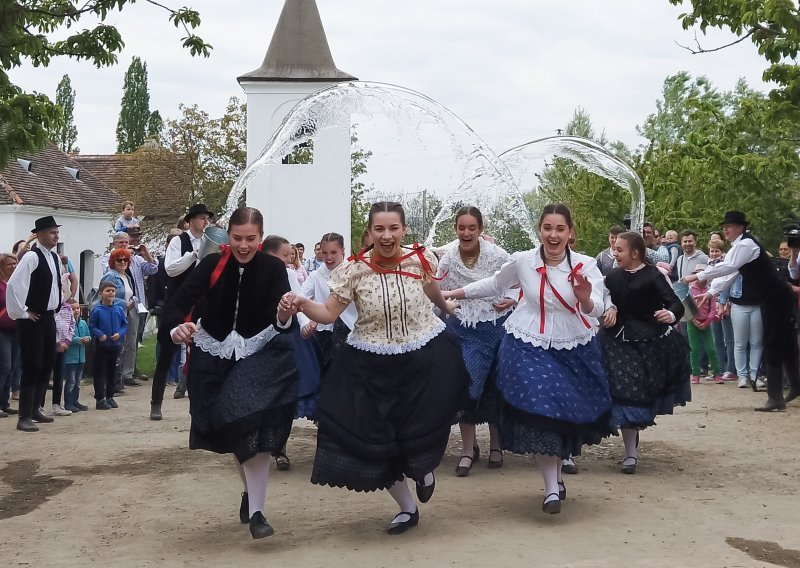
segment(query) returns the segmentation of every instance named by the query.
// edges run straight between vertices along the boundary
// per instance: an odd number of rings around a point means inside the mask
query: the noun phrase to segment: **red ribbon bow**
[[[423,253],[425,247],[414,242],[411,252],[401,257],[387,258],[382,260],[400,265],[403,261],[416,255],[419,259],[423,274],[428,276],[437,281],[443,280],[444,276],[441,279],[436,277],[430,264],[425,257]],[[362,262],[375,272],[381,274],[396,274],[410,277],[414,279],[421,279],[425,276],[400,270],[389,270],[383,269],[368,260],[366,256],[367,248],[363,248],[358,254],[353,255],[348,258],[349,262],[353,260]]]
[[[577,314],[581,321],[587,329],[591,329],[591,325],[584,317],[580,310],[580,302],[577,302],[574,308],[568,304],[552,284],[547,277],[547,267],[544,265],[535,270],[540,276],[540,334],[543,334],[545,330],[545,309],[544,296],[546,286],[549,286],[551,290],[559,302],[573,315]],[[579,275],[584,263],[578,263],[572,270],[567,278],[568,282],[573,283],[575,275]]]

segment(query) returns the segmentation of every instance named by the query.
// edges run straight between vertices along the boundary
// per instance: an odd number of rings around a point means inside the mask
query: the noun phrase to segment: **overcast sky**
[[[605,129],[608,138],[636,146],[643,142],[634,130],[655,107],[664,78],[681,70],[708,76],[719,89],[730,89],[741,76],[753,87],[766,90],[760,76],[766,64],[749,41],[714,54],[691,55],[675,43],[692,44],[694,32],[684,32],[677,18],[682,10],[665,0],[512,0],[497,2],[469,0],[406,0],[399,2],[356,0],[317,0],[336,66],[360,79],[398,84],[422,92],[454,111],[499,152],[524,142],[553,134],[568,121],[576,107],[585,107],[598,130]],[[180,47],[181,30],[176,30],[158,8],[139,2],[109,20],[121,30],[126,44],[118,66],[97,70],[89,64],[58,60],[48,68],[27,67],[10,72],[11,79],[25,89],[40,91],[53,97],[62,74],[68,73],[77,92],[76,115],[78,145],[83,153],[113,153],[124,72],[134,54],[147,61],[152,107],[166,117],[177,117],[179,104],[196,104],[216,117],[223,112],[228,97],[243,95],[235,77],[260,66],[284,0],[163,0],[170,5],[188,5],[200,11],[203,22],[197,33],[215,47],[209,59],[193,58]],[[734,38],[718,32],[701,40],[705,47],[715,47]]]

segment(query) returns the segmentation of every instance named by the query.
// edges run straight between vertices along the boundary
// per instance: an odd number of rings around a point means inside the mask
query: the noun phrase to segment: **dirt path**
[[[267,515],[277,535],[255,543],[237,519],[241,486],[230,457],[187,450],[188,401],[165,401],[164,422],[147,421],[149,388],[129,389],[116,411],[82,413],[42,426],[41,434],[16,433],[14,419],[0,419],[3,455],[0,473],[0,560],[4,566],[86,567],[259,566],[299,567],[514,566],[648,567],[665,566],[800,566],[800,405],[794,404],[784,413],[765,415],[752,412],[752,406],[766,398],[734,387],[709,384],[695,388],[695,402],[642,435],[639,474],[625,477],[617,469],[622,450],[619,438],[587,450],[579,461],[580,474],[566,477],[569,497],[560,515],[546,516],[539,509],[544,487],[531,459],[507,455],[503,469],[488,470],[483,459],[464,480],[452,475],[459,449],[455,435],[440,471],[435,498],[421,509],[421,526],[405,535],[391,538],[383,531],[396,509],[387,494],[359,494],[309,484],[315,431],[311,424],[298,421],[288,447],[293,466],[290,472],[272,472]],[[485,429],[480,438],[486,451]]]

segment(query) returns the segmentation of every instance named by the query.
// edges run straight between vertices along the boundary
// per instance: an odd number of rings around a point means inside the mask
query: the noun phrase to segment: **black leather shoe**
[[[431,485],[424,485],[420,482],[416,482],[416,493],[418,498],[421,503],[426,503],[432,498],[435,488],[436,481],[434,476]]]
[[[247,491],[241,494],[241,500],[239,512],[239,516],[241,524],[247,524],[249,521],[249,500]]]
[[[780,400],[772,398],[768,398],[764,406],[754,408],[755,411],[759,412],[763,412],[782,411],[786,409],[786,404],[784,400]]]
[[[559,487],[559,498],[562,502],[563,501],[565,500],[567,496],[567,492],[566,487],[563,481],[558,481],[557,483]]]
[[[552,514],[557,514],[561,512],[561,500],[558,493],[551,493],[546,495],[543,501],[542,506],[542,510],[547,513]],[[547,501],[551,496],[555,496],[560,498]]]
[[[16,409],[11,408],[7,408],[2,410],[8,415],[18,415],[19,411]]]
[[[274,530],[269,524],[261,511],[257,511],[249,520],[249,529],[253,539],[258,539],[268,537],[274,535]]]
[[[155,404],[157,403],[151,403],[150,420],[157,421],[162,420],[161,403]]]
[[[54,422],[54,418],[45,415],[38,410],[33,414],[32,419],[33,421],[41,423],[50,423]]]
[[[181,399],[185,397],[185,391],[183,391],[176,389],[173,395],[173,398],[176,399]]]
[[[39,431],[39,429],[30,418],[18,419],[16,428],[21,431],[28,432],[35,432]]]
[[[419,522],[419,511],[417,508],[413,513],[409,512],[399,512],[390,523],[387,529],[387,533],[391,535],[398,535],[403,533],[413,527],[417,526]],[[397,519],[405,514],[408,518],[407,520],[399,520]]]
[[[623,464],[621,468],[622,473],[627,474],[635,474],[637,469],[637,458],[629,456],[624,459],[627,460],[632,459],[633,463],[626,465],[623,459]]]
[[[467,455],[463,455],[460,459],[458,464],[455,469],[456,477],[467,477],[470,473],[473,464],[475,460],[473,456]],[[469,460],[469,466],[464,466],[460,465],[460,462],[465,459]]]

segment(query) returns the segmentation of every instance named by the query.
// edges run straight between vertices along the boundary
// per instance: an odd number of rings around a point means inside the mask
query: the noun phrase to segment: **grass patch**
[[[156,364],[156,336],[152,336],[143,340],[143,345],[138,350],[136,364],[136,366],[139,372],[151,378],[153,377]]]

